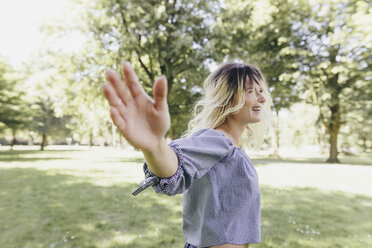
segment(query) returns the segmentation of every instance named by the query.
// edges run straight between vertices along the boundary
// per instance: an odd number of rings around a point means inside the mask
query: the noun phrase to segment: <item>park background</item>
[[[0,83],[0,247],[182,247],[184,241],[181,230],[182,216],[182,197],[158,196],[150,189],[135,198],[129,195],[143,178],[142,169],[143,157],[122,138],[109,118],[109,107],[101,91],[101,84],[105,82],[105,71],[110,68],[121,72],[122,61],[130,61],[137,72],[144,88],[151,95],[152,84],[157,76],[166,75],[169,85],[168,101],[171,117],[171,126],[167,135],[170,140],[180,137],[191,117],[193,104],[203,94],[202,83],[211,70],[225,61],[247,62],[258,66],[266,77],[273,100],[272,122],[260,151],[246,151],[256,165],[262,187],[262,242],[252,247],[372,247],[372,70],[372,5],[370,1],[231,0],[207,1],[176,0],[162,1],[111,0],[81,1],[75,0],[29,1],[19,0],[1,4]],[[35,29],[37,36],[28,32]]]

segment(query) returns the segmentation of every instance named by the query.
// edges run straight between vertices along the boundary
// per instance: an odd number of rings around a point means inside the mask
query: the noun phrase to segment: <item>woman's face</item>
[[[245,94],[245,103],[242,109],[240,109],[238,113],[232,116],[237,121],[245,125],[250,123],[254,123],[258,122],[262,120],[262,107],[266,100],[264,96],[263,95],[263,89],[261,84],[253,83],[247,80],[248,84],[246,86],[244,94]]]

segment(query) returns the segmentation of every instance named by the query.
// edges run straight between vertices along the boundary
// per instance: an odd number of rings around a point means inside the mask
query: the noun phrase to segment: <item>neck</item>
[[[244,130],[244,126],[237,125],[237,123],[231,122],[226,121],[221,125],[216,128],[217,129],[221,131],[227,136],[231,139],[234,146],[240,147],[239,142],[241,136]]]

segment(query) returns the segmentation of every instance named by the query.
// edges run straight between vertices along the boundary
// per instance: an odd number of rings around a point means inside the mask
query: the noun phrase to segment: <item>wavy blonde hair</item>
[[[263,117],[261,121],[257,123],[251,123],[247,125],[246,130],[242,135],[240,141],[240,145],[245,149],[252,148],[259,149],[263,142],[265,132],[270,123],[271,103],[271,99],[266,82],[260,71],[255,67],[248,64],[236,63],[230,62],[222,65],[209,75],[204,82],[204,94],[200,100],[196,102],[193,111],[193,118],[188,125],[188,129],[183,135],[183,137],[188,137],[195,132],[201,129],[208,128],[216,128],[225,122],[229,115],[235,115],[244,106],[245,100],[245,88],[249,82],[259,84],[263,89],[263,94],[266,99],[266,101],[262,108],[262,113]],[[238,98],[238,103],[233,100]]]

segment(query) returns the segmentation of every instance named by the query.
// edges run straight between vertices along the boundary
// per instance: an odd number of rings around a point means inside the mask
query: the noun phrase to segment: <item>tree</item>
[[[348,1],[336,0],[328,2],[316,1],[310,4],[305,1],[239,1],[231,0],[226,2],[227,6],[217,26],[216,32],[221,36],[226,35],[227,39],[217,38],[216,45],[223,55],[230,56],[248,57],[257,64],[266,76],[270,86],[274,104],[274,108],[277,113],[283,108],[287,108],[301,98],[308,102],[319,106],[320,111],[319,122],[325,126],[329,135],[330,153],[328,162],[339,162],[337,156],[337,139],[340,128],[346,123],[346,113],[352,112],[363,106],[368,106],[364,102],[371,98],[371,49],[372,31],[368,21],[371,17],[371,4],[364,1]]]
[[[212,34],[209,24],[213,23],[214,15],[218,9],[219,1],[194,1],[190,0],[174,1],[117,1],[100,0],[95,2],[90,2],[84,7],[85,11],[85,23],[87,23],[88,33],[93,34],[94,40],[91,45],[95,47],[93,51],[95,58],[87,63],[91,65],[105,65],[106,68],[101,68],[98,72],[103,75],[103,70],[109,67],[119,70],[121,61],[125,59],[133,64],[146,91],[151,94],[152,83],[157,76],[162,74],[166,76],[168,80],[170,112],[172,116],[172,122],[168,135],[172,138],[179,137],[186,128],[192,103],[200,96],[195,87],[200,86],[202,82],[208,73],[206,62],[213,50],[208,48]]]
[[[365,102],[370,101],[372,84],[371,80],[372,55],[371,51],[372,41],[371,28],[366,21],[372,19],[371,4],[365,1],[341,1],[320,2],[308,7],[309,11],[306,15],[305,21],[296,32],[296,36],[302,39],[303,44],[300,70],[307,77],[303,82],[303,86],[307,91],[309,102],[319,106],[320,114],[319,119],[324,125],[329,134],[330,154],[327,162],[338,163],[338,136],[341,128],[347,121],[346,115],[366,106]]]
[[[61,134],[65,136],[70,130],[67,127],[67,123],[69,122],[70,118],[66,116],[61,117],[57,117],[55,112],[53,108],[53,103],[50,98],[45,99],[40,99],[33,105],[35,112],[33,119],[33,129],[38,132],[42,136],[42,140],[40,146],[40,150],[44,150],[44,149],[48,144],[48,136],[57,136]]]
[[[45,49],[32,58],[29,64],[24,66],[24,72],[27,76],[27,78],[23,83],[23,87],[28,89],[25,100],[28,104],[28,106],[24,112],[29,116],[29,123],[32,123],[27,127],[40,134],[42,140],[41,141],[40,149],[43,150],[48,144],[48,137],[66,137],[70,132],[68,126],[72,118],[72,116],[63,111],[69,106],[68,101],[69,89],[68,78],[73,75],[67,75],[62,72],[66,67],[62,66],[68,62],[65,59],[67,58],[61,55],[57,56],[47,49]]]
[[[279,112],[283,109],[287,109],[293,104],[299,101],[298,93],[297,80],[299,76],[297,59],[298,55],[293,50],[293,48],[299,46],[300,39],[294,36],[293,30],[295,25],[301,21],[301,12],[302,10],[300,6],[286,0],[272,1],[260,0],[262,1],[245,1],[231,0],[226,2],[226,7],[221,13],[215,29],[216,34],[215,43],[219,56],[223,55],[223,59],[236,58],[244,59],[248,58],[249,62],[258,66],[266,78],[273,101],[273,107],[275,115],[274,122],[274,157],[279,157]]]
[[[15,77],[15,73],[11,67],[4,62],[5,61],[0,60],[0,123],[3,123],[7,128],[11,129],[13,137],[11,143],[11,150],[16,142],[16,134],[17,130],[23,128],[27,124],[26,117],[22,112],[24,104],[21,98],[23,94],[17,87],[18,82],[19,78]]]
[[[53,73],[55,80],[54,85],[57,85],[60,99],[54,104],[59,116],[69,116],[72,120],[66,124],[72,132],[73,141],[84,144],[89,143],[90,146],[95,145],[104,136],[105,141],[99,143],[110,143],[107,139],[107,129],[112,130],[112,124],[107,110],[108,106],[107,102],[102,98],[101,85],[105,80],[105,71],[110,67],[117,69],[119,62],[117,53],[112,51],[103,49],[96,41],[93,33],[88,30],[84,23],[81,12],[81,6],[76,9],[72,8],[66,13],[53,22],[49,22],[43,26],[46,44],[42,53],[38,58],[45,58],[41,64],[49,64],[49,67],[53,69]],[[64,46],[64,44],[72,41],[78,44],[73,49]]]
[[[341,145],[344,149],[349,150],[352,152],[351,148],[355,147],[360,149],[363,153],[372,152],[372,141],[370,137],[372,137],[372,101],[364,101],[358,104],[355,110],[346,114],[345,119],[346,119],[346,123],[343,129],[340,129],[341,138]]]

